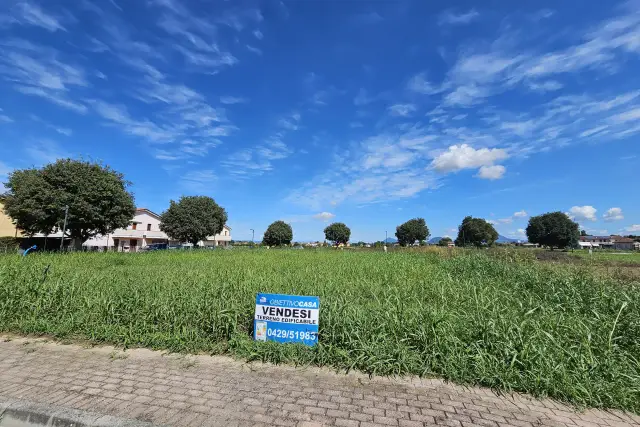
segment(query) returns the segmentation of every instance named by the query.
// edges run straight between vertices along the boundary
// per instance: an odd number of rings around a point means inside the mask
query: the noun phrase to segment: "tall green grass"
[[[177,253],[165,252],[135,254],[89,253],[0,257],[0,331],[82,338],[95,341],[184,352],[228,353],[252,360],[322,365],[345,370],[354,369],[377,375],[410,374],[442,377],[458,382],[533,393],[589,406],[620,408],[640,413],[640,284],[604,279],[576,266],[545,266],[533,260],[476,253],[442,257],[436,253],[319,251],[238,250]],[[253,342],[250,338],[256,292],[320,295],[321,300],[319,345],[314,348]]]

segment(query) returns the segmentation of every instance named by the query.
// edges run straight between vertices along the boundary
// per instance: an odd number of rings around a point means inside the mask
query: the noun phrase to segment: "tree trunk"
[[[72,241],[73,246],[74,250],[79,251],[83,250],[82,249],[82,245],[84,241],[84,239],[80,238],[73,238]]]

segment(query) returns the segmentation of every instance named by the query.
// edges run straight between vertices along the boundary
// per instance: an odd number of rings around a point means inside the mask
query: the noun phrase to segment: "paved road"
[[[616,427],[640,425],[640,417],[617,412],[591,411],[581,413],[549,400],[533,400],[523,396],[498,397],[489,390],[478,388],[469,389],[444,383],[439,380],[397,380],[385,378],[372,379],[358,374],[343,375],[320,369],[284,367],[259,364],[247,364],[224,357],[166,355],[148,350],[134,350],[124,353],[111,347],[85,348],[75,345],[62,345],[40,340],[10,339],[0,336],[0,400],[19,400],[138,420],[160,425],[183,426],[284,426],[307,427],[331,426],[360,427],[388,426],[411,427],[438,425],[457,427],[551,426]]]

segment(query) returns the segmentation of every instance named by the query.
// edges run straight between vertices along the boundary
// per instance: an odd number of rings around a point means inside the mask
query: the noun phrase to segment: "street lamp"
[[[254,229],[250,229],[251,232],[252,230],[252,248],[254,245]]]
[[[388,235],[386,230],[385,232],[385,242],[384,242],[386,246],[386,244],[388,239]]]

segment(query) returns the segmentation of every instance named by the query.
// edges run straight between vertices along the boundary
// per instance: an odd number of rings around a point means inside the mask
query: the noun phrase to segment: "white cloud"
[[[0,123],[12,123],[14,120],[8,116],[3,114],[0,114]],[[3,110],[1,109],[0,109],[1,112]]]
[[[210,191],[213,184],[217,179],[214,170],[193,170],[195,171],[190,171],[180,177],[180,182],[183,187],[190,191],[204,193]]]
[[[528,82],[528,87],[532,90],[538,92],[543,92],[541,93],[555,91],[562,89],[565,86],[559,82],[555,80],[547,80],[549,81],[537,82]]]
[[[221,97],[220,98],[220,102],[223,104],[231,104],[246,103],[247,99],[240,97],[227,96],[223,96]]]
[[[640,120],[640,107],[634,108],[615,115],[610,118],[610,120],[616,123],[626,123],[630,121],[635,121]]]
[[[515,220],[528,217],[528,213],[526,211],[522,210],[522,211],[515,212],[512,216],[505,218],[494,220],[489,220],[488,222],[495,225],[500,224],[511,224]]]
[[[38,5],[24,1],[16,4],[16,9],[20,14],[19,19],[22,23],[40,27],[52,32],[60,30],[66,31],[64,27],[60,23],[59,19],[45,12]]]
[[[447,94],[444,99],[444,105],[449,106],[470,106],[478,103],[490,95],[489,89],[472,84],[468,85],[458,86],[454,91]]]
[[[505,167],[501,165],[494,165],[490,166],[482,166],[479,170],[477,177],[483,179],[494,180],[501,179],[506,171]]]
[[[336,152],[332,163],[333,167],[315,177],[290,193],[286,200],[292,203],[302,205],[312,209],[320,209],[345,203],[362,205],[410,198],[429,188],[439,187],[438,179],[432,172],[424,170],[424,164],[429,158],[427,149],[431,141],[430,135],[424,135],[422,130],[412,129],[404,133],[384,133],[364,139],[347,151]]]
[[[87,108],[80,102],[69,98],[69,94],[72,89],[83,88],[89,86],[83,68],[60,61],[58,52],[52,49],[37,46],[22,40],[11,40],[2,44],[0,59],[0,75],[6,80],[13,85],[16,90],[27,95],[39,96],[65,108],[81,113],[87,112]]]
[[[262,55],[262,50],[256,47],[252,46],[248,44],[246,46],[247,50],[248,50],[253,53],[258,55]]]
[[[392,116],[401,117],[407,117],[416,110],[416,106],[412,104],[396,104],[388,107],[388,109]]]
[[[320,212],[322,213],[315,214],[314,217],[315,219],[327,222],[336,216],[335,215],[335,214],[328,212]]]
[[[407,84],[407,89],[413,92],[430,95],[442,92],[443,88],[437,87],[433,85],[428,81],[427,82],[425,73],[419,73],[410,78]]]
[[[609,128],[609,126],[607,125],[602,125],[604,126],[599,126],[585,130],[578,135],[581,137],[588,137],[601,132]]]
[[[623,220],[624,216],[621,208],[617,207],[613,207],[609,209],[608,209],[603,216],[604,221],[614,221]]]
[[[568,215],[573,219],[577,221],[596,221],[597,219],[596,214],[597,210],[592,206],[586,205],[584,206],[573,206],[569,211]]]
[[[640,224],[635,224],[625,228],[625,232],[626,231],[631,233],[640,232]]]
[[[73,132],[72,129],[60,127],[53,129],[60,134],[67,136],[72,136]]]
[[[293,131],[298,130],[300,126],[299,123],[301,116],[297,111],[291,114],[278,120],[278,126],[286,130]]]
[[[457,14],[451,11],[446,11],[440,15],[438,21],[439,25],[456,25],[467,24],[479,18],[480,14],[474,9],[472,9],[467,12]]]
[[[431,167],[436,170],[443,173],[452,172],[464,169],[472,169],[493,166],[494,163],[508,158],[509,156],[506,150],[497,148],[490,149],[486,148],[476,149],[466,144],[460,145],[453,145],[432,160]],[[505,171],[498,169],[487,169],[482,177],[490,179],[489,176],[497,174],[501,176]]]
[[[62,93],[54,91],[49,91],[35,87],[18,87],[17,90],[22,93],[28,95],[32,95],[40,97],[60,106],[76,112],[82,114],[86,113],[88,109],[86,106],[78,102],[67,99]]]
[[[182,135],[182,131],[174,126],[168,125],[160,125],[147,119],[142,120],[138,120],[131,118],[125,106],[110,104],[96,99],[92,103],[94,110],[101,116],[113,124],[118,125],[126,133],[136,136],[142,137],[152,142],[162,142],[167,143],[179,139]]]
[[[290,156],[293,152],[280,138],[280,136],[275,136],[260,144],[252,148],[247,148],[233,153],[221,162],[228,174],[239,180],[243,180],[248,178],[262,175],[267,172],[273,170],[273,163],[277,160],[282,160]]]
[[[257,39],[262,40],[264,36],[263,37],[263,33],[259,30],[255,30],[254,32],[253,30],[253,34]]]

